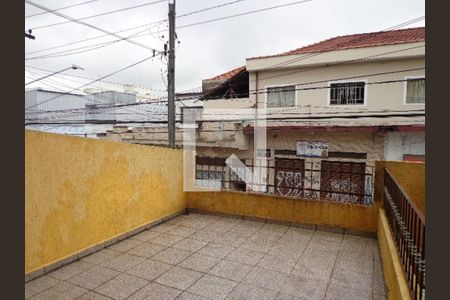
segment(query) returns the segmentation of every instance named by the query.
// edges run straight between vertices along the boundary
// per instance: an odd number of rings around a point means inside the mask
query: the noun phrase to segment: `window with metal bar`
[[[349,82],[347,83],[334,83],[330,84],[330,105],[356,105],[365,103],[365,82]]]

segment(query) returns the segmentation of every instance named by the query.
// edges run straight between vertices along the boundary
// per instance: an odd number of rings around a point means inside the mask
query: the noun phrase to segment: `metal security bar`
[[[398,254],[402,263],[405,276],[408,282],[411,295],[413,299],[425,299],[425,218],[421,211],[416,206],[391,174],[385,168],[384,173],[384,201],[383,206],[385,210],[387,218],[391,228],[396,245]]]
[[[345,105],[364,104],[365,88],[365,82],[349,82],[347,83],[332,83],[330,86],[330,105]]]
[[[218,188],[226,190],[235,190],[278,195],[286,197],[319,200],[324,200],[336,202],[369,205],[373,203],[373,179],[374,167],[361,162],[317,160],[312,162],[301,159],[278,158],[272,159],[247,159],[243,160],[245,167],[234,168],[234,171],[227,165],[224,158],[196,157],[196,186],[201,187]]]

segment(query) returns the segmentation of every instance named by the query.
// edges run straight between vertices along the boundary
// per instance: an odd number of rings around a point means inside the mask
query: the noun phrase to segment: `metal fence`
[[[336,202],[368,205],[373,203],[373,181],[374,167],[361,162],[345,161],[332,161],[321,159],[313,161],[306,161],[302,159],[277,158],[273,159],[245,159],[243,162],[245,166],[235,166],[231,168],[226,163],[224,158],[202,157],[196,157],[196,186],[202,187],[253,192],[278,195],[288,197],[307,199],[326,200]]]
[[[425,218],[422,213],[411,200],[407,194],[397,182],[393,176],[385,168],[384,173],[384,201],[383,206],[393,234],[398,254],[402,263],[404,272],[408,282],[411,295],[413,299],[424,299],[425,295]]]

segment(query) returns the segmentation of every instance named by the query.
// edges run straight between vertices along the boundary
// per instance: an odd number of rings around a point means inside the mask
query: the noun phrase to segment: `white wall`
[[[403,154],[421,155],[425,155],[425,132],[388,132],[385,137],[385,160],[396,160],[403,161]]]

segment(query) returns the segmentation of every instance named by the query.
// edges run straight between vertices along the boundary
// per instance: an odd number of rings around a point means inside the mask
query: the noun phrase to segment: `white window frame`
[[[328,82],[327,103],[327,107],[367,107],[368,99],[368,80],[366,79],[353,79],[351,80],[331,81]],[[331,85],[333,84],[346,83],[355,83],[358,82],[363,82],[365,83],[364,88],[364,103],[362,104],[349,104],[341,105],[331,104]]]
[[[268,109],[272,109],[276,110],[277,109],[281,109],[290,108],[298,106],[298,94],[297,85],[294,83],[290,83],[292,84],[288,84],[270,85],[266,85],[264,86],[265,94],[265,108]],[[288,87],[286,86],[294,86],[294,94],[295,92],[294,98],[295,96],[294,102],[294,106],[285,106],[273,107],[268,106],[268,88],[284,87]]]
[[[406,98],[407,100],[407,80],[412,79],[425,79],[425,75],[418,75],[414,76],[408,76],[404,77],[405,81],[404,83],[403,104],[406,105],[425,105],[426,101],[426,98],[424,103],[407,103]]]

